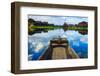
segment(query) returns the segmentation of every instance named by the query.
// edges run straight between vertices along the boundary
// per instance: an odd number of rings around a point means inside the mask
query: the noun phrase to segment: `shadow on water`
[[[33,30],[35,31],[28,32],[29,36],[30,35],[37,33],[46,32],[49,32],[45,29],[41,28],[37,29]]]
[[[88,30],[78,30],[80,34],[81,33],[83,35],[88,34]]]

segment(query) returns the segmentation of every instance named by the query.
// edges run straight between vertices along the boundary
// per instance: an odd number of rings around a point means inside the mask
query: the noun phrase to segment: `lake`
[[[74,49],[77,54],[78,54],[80,58],[88,58],[88,34],[81,34],[79,31],[75,30],[68,30],[64,31],[63,29],[57,29],[53,30],[50,30],[47,32],[36,33],[32,35],[28,35],[28,60],[38,60],[38,59],[45,50],[49,47],[50,41],[50,40],[54,38],[58,38],[60,36],[62,38],[66,38],[68,40],[70,47]]]

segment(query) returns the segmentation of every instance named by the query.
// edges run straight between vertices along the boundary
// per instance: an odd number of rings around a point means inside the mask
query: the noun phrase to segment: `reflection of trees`
[[[88,34],[88,30],[79,30],[78,29],[79,33],[84,34],[82,35]]]

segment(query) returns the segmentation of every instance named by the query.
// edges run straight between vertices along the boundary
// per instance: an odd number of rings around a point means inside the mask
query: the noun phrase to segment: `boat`
[[[50,60],[63,59],[72,59],[79,58],[78,54],[75,52],[75,50],[70,47],[67,39],[66,38],[62,38],[58,37],[60,38],[52,38],[54,39],[50,40],[50,44],[47,50],[43,52],[43,53],[39,58],[39,60]]]

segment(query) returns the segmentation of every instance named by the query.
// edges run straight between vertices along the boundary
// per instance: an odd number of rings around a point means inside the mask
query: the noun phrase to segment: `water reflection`
[[[60,29],[56,29],[54,30],[50,30],[47,32],[42,32],[36,33],[32,35],[29,35],[28,46],[28,59],[31,60],[37,60],[38,58],[48,47],[51,39],[56,38],[60,36],[60,37],[65,38],[68,40],[69,44],[71,47],[72,48],[74,49],[77,54],[78,54],[80,58],[87,58],[88,56],[88,36],[87,31],[84,31],[80,30],[82,31],[78,30],[66,30]]]

